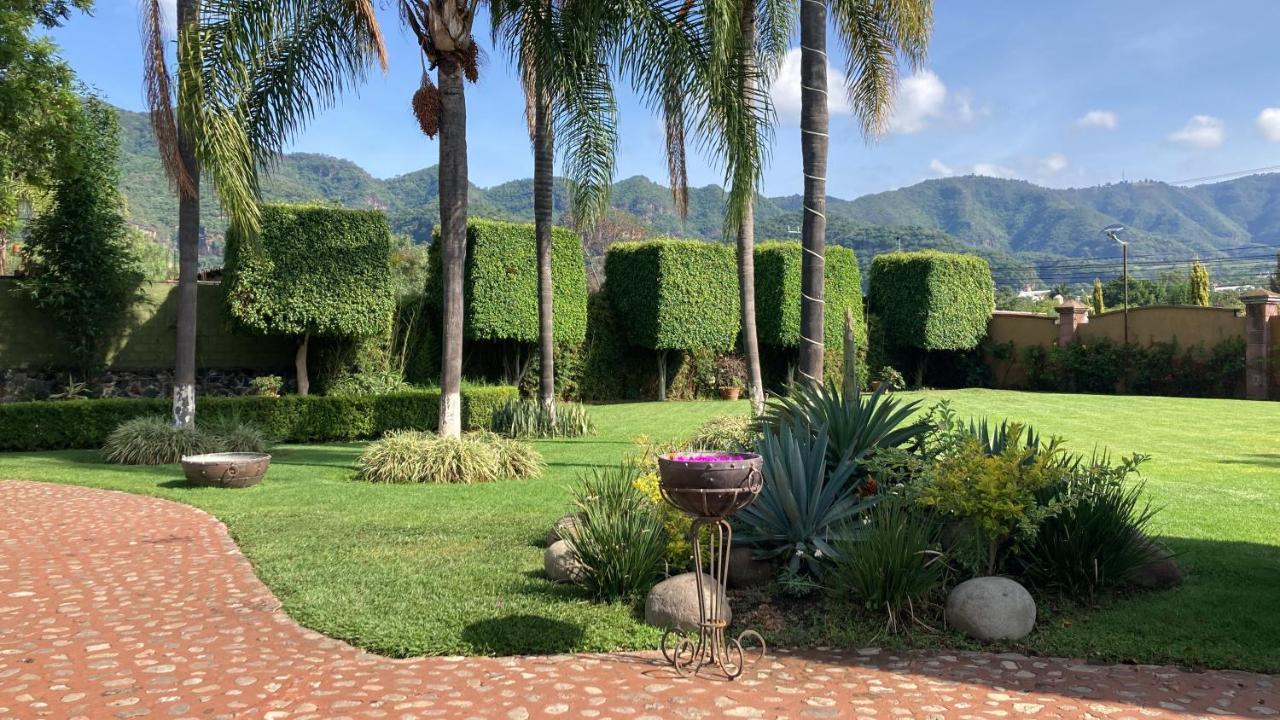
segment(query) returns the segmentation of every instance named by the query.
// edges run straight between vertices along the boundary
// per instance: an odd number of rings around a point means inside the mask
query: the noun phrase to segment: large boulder
[[[544,571],[548,578],[555,582],[576,583],[582,581],[583,567],[577,555],[564,540],[558,540],[550,545],[544,552]]]
[[[645,620],[647,624],[666,629],[671,628],[692,631],[698,630],[700,619],[696,577],[694,573],[683,573],[669,578],[657,584],[649,593],[645,607]],[[709,575],[703,574],[703,596],[709,610],[714,592],[719,591],[725,621],[731,621],[732,613],[722,587]]]
[[[1176,587],[1183,583],[1183,572],[1167,548],[1157,542],[1149,541],[1150,555],[1148,562],[1136,570],[1130,582],[1136,587],[1147,590],[1161,590]]]
[[[975,578],[962,583],[952,590],[946,603],[946,620],[949,625],[971,637],[983,641],[1008,640],[1018,640],[1029,634],[1034,627],[1036,616],[1036,605],[1030,593],[1020,584],[1007,578],[990,576]]]
[[[771,562],[755,558],[753,549],[746,547],[735,547],[730,552],[728,560],[728,584],[730,588],[741,589],[761,586],[768,583],[775,575],[775,567]]]
[[[577,516],[573,514],[568,514],[558,519],[549,531],[546,540],[546,544],[548,547],[556,542],[564,539],[576,529],[579,521]]]

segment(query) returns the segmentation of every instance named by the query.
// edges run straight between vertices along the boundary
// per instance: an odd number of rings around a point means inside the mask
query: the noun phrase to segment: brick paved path
[[[1232,715],[1251,718],[1274,716],[1280,703],[1276,677],[1232,672],[1188,673],[1166,668],[1086,666],[1069,661],[979,654],[896,656],[871,650],[844,654],[782,655],[753,668],[735,683],[679,680],[650,655],[566,656],[543,658],[428,658],[393,660],[373,656],[300,627],[284,614],[217,521],[193,508],[161,500],[83,488],[20,482],[0,482],[0,718],[401,718],[858,718],[1094,718],[1110,720]]]

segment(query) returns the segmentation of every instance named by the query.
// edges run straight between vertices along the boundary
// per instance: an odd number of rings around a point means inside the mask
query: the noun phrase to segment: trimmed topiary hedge
[[[228,233],[225,259],[226,272],[223,284],[229,314],[238,327],[261,334],[336,336],[358,337],[386,334],[395,305],[389,264],[390,230],[383,212],[303,205],[265,205],[262,209],[262,227],[258,237],[250,239],[237,232]]]
[[[657,350],[690,349],[730,350],[734,346],[740,327],[735,249],[730,245],[691,240],[665,238],[650,241],[618,243],[610,247],[606,256],[606,279],[613,312],[619,320],[631,345]]]
[[[285,442],[321,442],[376,437],[392,429],[434,430],[438,423],[439,390],[421,389],[377,396],[347,397],[290,395],[278,398],[251,396],[202,398],[198,404],[198,419],[230,417],[260,426],[267,434]],[[100,447],[115,428],[127,420],[149,416],[168,416],[171,406],[169,399],[132,400],[108,399],[80,401],[43,401],[0,404],[0,451],[25,451]],[[508,386],[467,386],[463,388],[463,425],[469,429],[488,429],[493,411],[519,396],[516,388]]]
[[[760,344],[778,347],[798,347],[800,342],[801,275],[802,249],[798,241],[765,241],[756,246],[755,261],[757,332]],[[852,308],[855,321],[855,338],[859,347],[865,347],[867,335],[863,315],[862,287],[857,257],[851,249],[839,246],[826,246],[825,285],[824,341],[828,348],[839,349],[843,340],[843,320],[845,307]]]
[[[869,303],[883,329],[885,339],[890,345],[929,350],[962,350],[975,347],[986,336],[988,323],[994,307],[994,285],[989,265],[985,259],[977,256],[924,251],[883,254],[876,257],[871,265]]]
[[[538,279],[536,242],[533,225],[472,219],[468,224],[465,278],[465,332],[468,339],[499,340],[533,343],[538,341]],[[586,337],[587,297],[585,270],[581,238],[567,228],[555,227],[552,233],[552,275],[555,338],[558,344],[580,345]],[[437,317],[442,299],[439,292],[442,271],[439,253],[433,251],[430,256],[428,301]]]

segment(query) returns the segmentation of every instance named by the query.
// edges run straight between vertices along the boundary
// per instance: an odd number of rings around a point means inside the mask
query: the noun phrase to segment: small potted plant
[[[901,373],[891,366],[885,365],[878,370],[870,381],[870,388],[873,393],[884,387],[886,393],[906,389],[906,383],[904,378]]]
[[[282,377],[278,375],[257,376],[251,380],[250,384],[254,394],[258,396],[267,397],[279,397],[283,389],[284,381]]]
[[[726,355],[716,359],[716,381],[721,398],[725,400],[738,400],[745,385],[746,371],[745,361],[740,356],[732,355]]]

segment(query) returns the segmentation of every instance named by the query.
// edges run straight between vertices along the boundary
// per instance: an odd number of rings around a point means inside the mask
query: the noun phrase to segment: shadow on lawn
[[[1245,465],[1253,465],[1265,467],[1280,467],[1280,454],[1274,453],[1258,453],[1239,456],[1235,458],[1219,460],[1220,464]]]
[[[572,652],[581,647],[584,637],[583,626],[555,619],[529,614],[517,614],[478,621],[463,627],[462,639],[470,644],[476,652],[486,654],[551,654]]]

